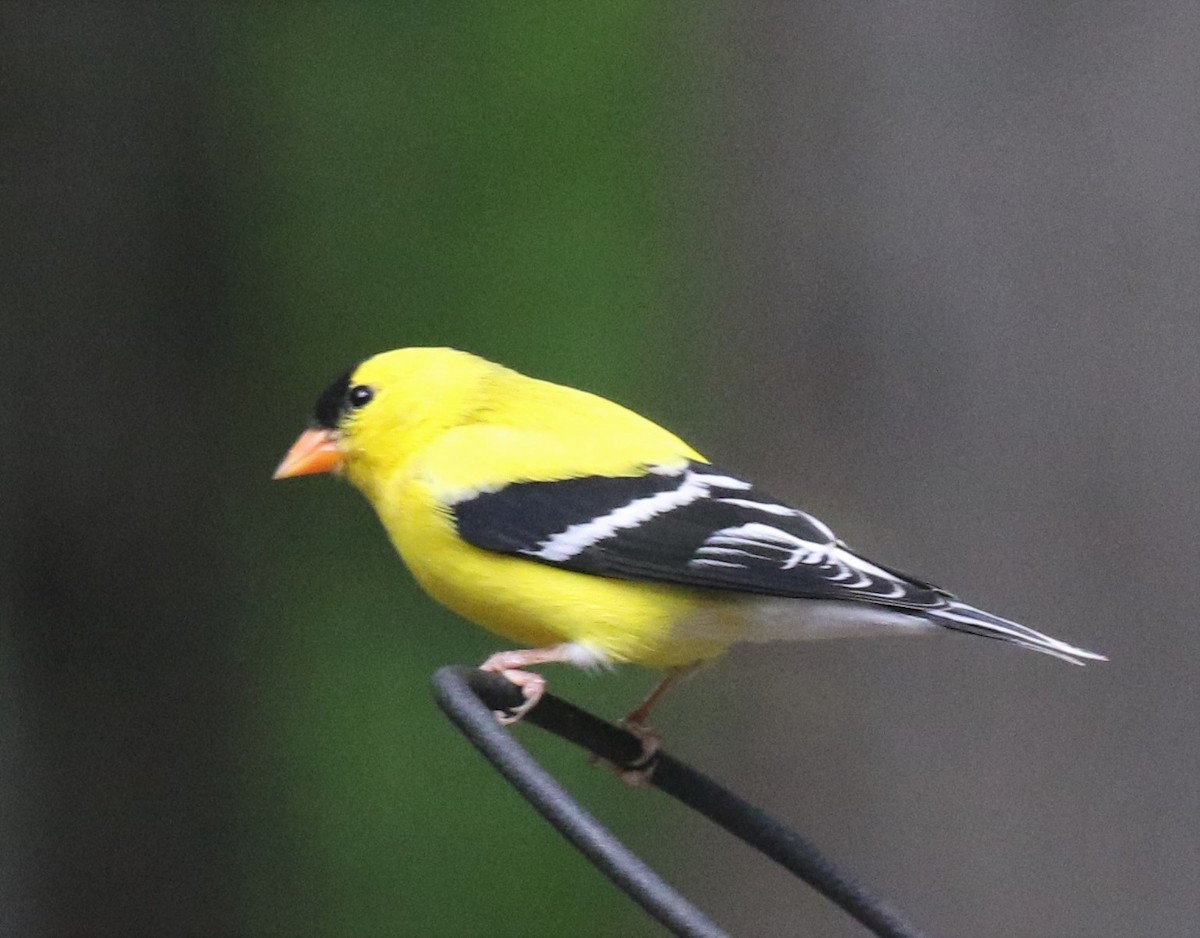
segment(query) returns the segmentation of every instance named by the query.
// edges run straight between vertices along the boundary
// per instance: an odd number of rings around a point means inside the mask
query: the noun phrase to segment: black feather
[[[340,376],[325,389],[316,402],[310,422],[311,426],[332,430],[337,429],[343,415],[348,409],[348,394],[351,378],[355,369],[352,368]]]
[[[458,532],[465,540],[484,549],[519,555],[576,571],[615,578],[649,580],[786,597],[852,600],[911,610],[934,609],[945,605],[949,595],[932,585],[862,559],[840,544],[825,525],[797,509],[783,509],[783,503],[749,484],[705,483],[699,495],[682,505],[666,505],[651,517],[580,545],[567,557],[539,555],[553,538],[569,528],[602,519],[640,499],[649,499],[706,477],[731,478],[707,464],[693,463],[675,474],[649,473],[631,478],[589,477],[561,481],[513,483],[493,493],[483,493],[452,506]],[[776,532],[767,539],[735,538],[728,533],[746,528]],[[719,563],[724,556],[737,566]]]

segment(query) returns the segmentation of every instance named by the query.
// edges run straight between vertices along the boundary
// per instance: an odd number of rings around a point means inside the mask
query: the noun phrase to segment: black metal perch
[[[438,704],[466,737],[547,820],[610,879],[674,934],[694,938],[716,938],[727,934],[664,881],[583,808],[497,722],[492,711],[513,709],[523,701],[520,690],[502,677],[472,668],[449,666],[439,669],[432,679]],[[650,784],[682,802],[794,873],[880,938],[923,938],[923,933],[905,922],[895,910],[873,897],[798,834],[696,770],[660,751],[654,758]],[[620,767],[631,767],[642,755],[642,745],[636,737],[548,693],[524,719]]]

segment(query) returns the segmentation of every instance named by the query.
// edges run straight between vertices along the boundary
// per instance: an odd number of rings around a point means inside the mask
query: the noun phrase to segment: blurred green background
[[[264,468],[304,423],[313,396],[346,365],[377,351],[409,344],[464,347],[518,368],[618,396],[666,396],[687,359],[665,338],[676,325],[691,334],[700,318],[679,240],[700,158],[688,150],[705,106],[693,93],[709,66],[687,43],[697,31],[640,2],[596,5],[412,4],[221,7],[219,75],[245,170],[232,215],[238,225],[235,292],[238,349],[257,378],[264,406],[236,431],[246,453],[266,449]],[[482,660],[498,643],[420,596],[356,492],[332,485],[266,487],[258,470],[235,512],[254,520],[239,537],[270,563],[254,589],[256,618],[276,639],[253,638],[255,659],[269,664],[250,750],[268,755],[251,790],[275,829],[297,836],[297,856],[282,870],[274,853],[251,858],[251,881],[275,884],[251,901],[252,927],[353,934],[486,934],[535,906],[539,934],[607,934],[637,930],[638,913],[535,819],[456,737],[429,703],[428,677],[441,662]],[[546,759],[574,788],[610,807],[621,804],[609,782],[574,753],[545,748]],[[558,687],[599,691],[590,699],[614,714],[648,687],[648,675],[627,674],[606,682],[568,677]]]
[[[1200,712],[1196,705],[1200,424],[1200,198],[1195,183],[1198,10],[1181,0],[1147,10],[1002,4],[990,9],[722,4],[13,3],[0,7],[0,326],[5,352],[0,458],[0,931],[23,935],[651,935],[659,933],[502,784],[434,709],[427,678],[442,663],[481,661],[498,643],[419,595],[361,497],[330,479],[271,484],[268,477],[329,380],[364,355],[405,344],[449,344],[618,399],[672,427],[716,459],[815,511],[864,552],[1115,660],[1083,671],[982,641],[854,642],[740,649],[675,692],[658,717],[672,748],[811,836],[936,935],[1192,935],[1200,912]],[[575,752],[520,726],[517,735],[614,830],[735,935],[862,933],[776,869],[652,792],[626,790]],[[609,718],[623,713],[655,679],[635,669],[596,679],[559,668],[549,674],[554,690]]]

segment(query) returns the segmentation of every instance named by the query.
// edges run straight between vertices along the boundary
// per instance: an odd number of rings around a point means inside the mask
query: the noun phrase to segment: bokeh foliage
[[[229,204],[237,274],[233,291],[239,367],[256,377],[259,408],[244,415],[234,442],[259,484],[230,494],[242,551],[253,559],[244,655],[255,663],[257,686],[245,737],[247,790],[265,835],[247,842],[247,918],[254,932],[332,934],[630,934],[647,925],[480,763],[432,708],[425,682],[437,664],[481,659],[496,642],[425,600],[404,573],[365,504],[347,488],[323,480],[268,486],[266,475],[325,382],[364,354],[405,344],[444,344],[467,348],[525,370],[632,401],[657,389],[641,377],[680,353],[663,339],[662,326],[692,322],[686,252],[675,246],[689,214],[682,197],[699,169],[688,138],[695,110],[687,91],[705,65],[680,30],[651,2],[612,4],[309,4],[220,6],[220,85],[229,106],[214,116],[236,187]],[[644,672],[593,682],[556,674],[556,686],[615,716],[649,684]],[[615,810],[613,783],[572,753],[547,748],[543,757],[576,788],[608,811]]]

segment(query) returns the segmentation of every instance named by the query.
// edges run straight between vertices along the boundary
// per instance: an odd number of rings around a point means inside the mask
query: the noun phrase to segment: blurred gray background
[[[1113,660],[1084,669],[965,636],[742,648],[681,686],[657,716],[672,749],[805,833],[933,935],[1077,938],[1200,935],[1197,654],[1200,405],[1200,8],[1193,4],[611,4],[607,5],[11,4],[0,9],[0,156],[3,449],[0,453],[0,926],[20,935],[658,935],[489,773],[432,709],[424,681],[440,663],[481,660],[497,643],[421,598],[355,494],[326,482],[271,486],[266,479],[323,385],[355,358],[398,344],[451,344],[611,396],[671,426],[713,459],[818,514],[860,551]],[[734,935],[856,936],[863,931],[766,861],[649,792],[628,792],[563,748],[524,728],[519,735],[615,829]],[[653,679],[633,670],[600,681],[554,670],[551,687],[609,717],[622,713]]]
[[[711,379],[739,407],[740,419],[721,428],[721,452],[832,523],[850,543],[997,611],[1110,655],[1111,663],[1078,670],[972,640],[825,645],[736,655],[712,682],[743,728],[712,757],[774,808],[804,822],[834,854],[849,858],[935,934],[1014,936],[1200,935],[1200,720],[1197,690],[1200,498],[1200,147],[1200,7],[1169,3],[1149,5],[753,5],[725,18],[731,118],[720,146],[720,305],[727,324]],[[735,934],[801,934],[810,915],[809,934],[856,934],[771,872],[740,862],[705,877],[706,887],[739,896]],[[701,709],[712,691],[697,679],[688,691]]]

